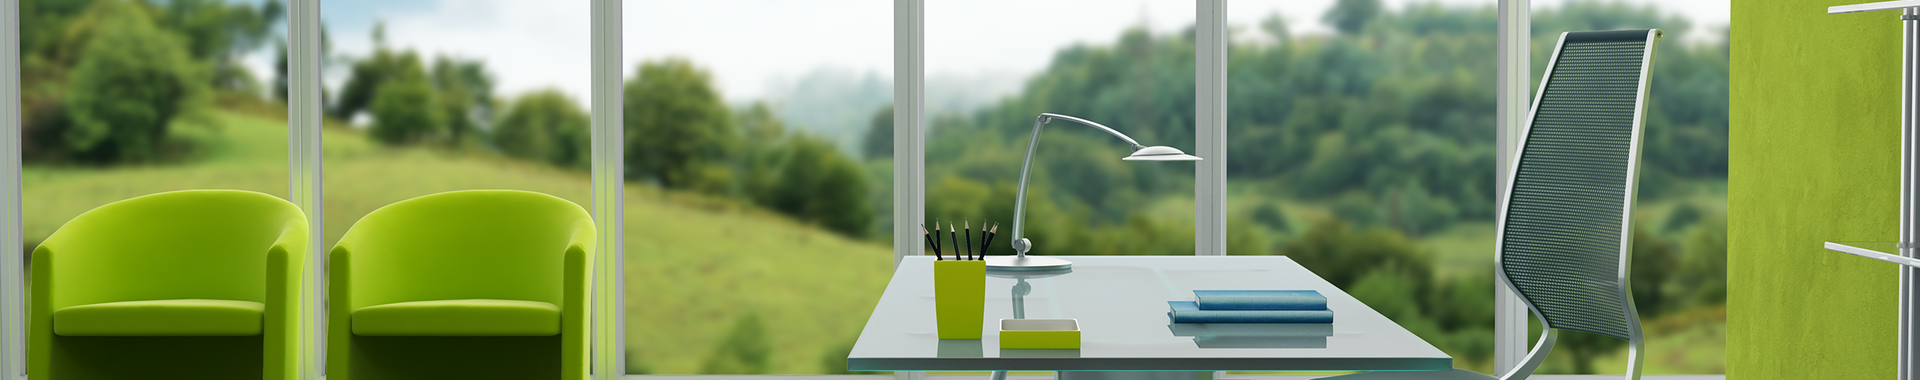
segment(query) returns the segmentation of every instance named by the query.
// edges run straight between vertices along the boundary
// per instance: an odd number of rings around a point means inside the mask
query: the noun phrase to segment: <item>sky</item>
[[[710,70],[724,95],[733,101],[758,98],[778,84],[822,67],[892,76],[892,0],[765,0],[645,1],[631,0],[624,2],[623,49],[628,74],[640,61],[683,56]],[[389,46],[417,49],[427,56],[446,55],[483,60],[496,76],[499,94],[507,95],[545,88],[559,88],[584,105],[590,84],[589,2],[580,0],[327,0],[321,12],[339,55],[363,56],[372,50],[371,32],[377,20],[384,21]],[[1027,75],[1042,69],[1057,48],[1078,43],[1111,43],[1124,28],[1142,25],[1157,33],[1170,33],[1194,23],[1194,0],[966,0],[928,0],[926,7],[926,68],[930,82]],[[1335,0],[1235,0],[1229,3],[1229,25],[1249,29],[1276,11],[1283,14],[1294,34],[1328,33],[1318,19]],[[1662,10],[1692,19],[1694,31],[1679,32],[1684,40],[1709,39],[1707,31],[1728,26],[1730,0],[1622,0],[1634,4],[1657,4]],[[1491,6],[1495,0],[1417,0],[1457,5]],[[325,75],[325,83],[336,84],[344,81],[345,68],[336,68]],[[261,73],[272,62],[262,54],[248,60]],[[1555,6],[1569,0],[1533,0],[1535,10]],[[1397,9],[1415,0],[1384,0],[1386,6]]]

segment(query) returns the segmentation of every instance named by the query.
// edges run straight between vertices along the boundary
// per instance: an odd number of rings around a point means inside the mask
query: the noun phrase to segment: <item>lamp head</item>
[[[1178,149],[1164,146],[1149,146],[1138,148],[1129,156],[1122,159],[1128,161],[1198,161],[1203,160],[1202,158],[1186,154],[1182,151]]]

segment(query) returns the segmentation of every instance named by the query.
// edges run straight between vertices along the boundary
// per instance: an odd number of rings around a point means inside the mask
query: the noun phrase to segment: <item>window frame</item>
[[[763,375],[625,375],[624,296],[623,192],[621,186],[623,139],[620,114],[621,0],[592,0],[592,164],[598,259],[595,265],[595,322],[593,365],[595,379],[700,377],[709,379]],[[0,380],[25,380],[24,278],[22,230],[20,67],[19,33],[0,33],[0,172],[0,235],[0,337]],[[924,219],[925,181],[924,48],[925,0],[894,0],[895,158],[893,173],[894,261],[925,254],[918,236],[911,235],[910,221]],[[1196,154],[1210,159],[1196,164],[1196,255],[1225,255],[1226,124],[1227,0],[1198,0],[1196,67]],[[306,210],[314,232],[322,226],[321,203],[319,40],[320,0],[289,0],[287,10],[290,88],[289,107],[289,198]],[[1498,163],[1510,162],[1527,111],[1530,25],[1529,0],[1498,0],[1496,99]],[[304,335],[309,339],[302,378],[324,379],[325,348],[324,331],[325,270],[324,233],[312,234],[306,305],[311,316]],[[1527,353],[1526,309],[1506,286],[1496,281],[1495,368],[1505,373]],[[19,30],[18,0],[0,2],[0,30]],[[1500,164],[1496,176],[1496,203],[1503,197],[1507,165]],[[816,378],[876,378],[887,375],[805,375]],[[893,376],[905,380],[927,379],[924,372],[900,372]]]

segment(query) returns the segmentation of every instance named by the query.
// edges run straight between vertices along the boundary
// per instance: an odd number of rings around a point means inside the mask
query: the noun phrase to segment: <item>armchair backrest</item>
[[[1583,331],[1631,341],[1638,355],[1642,334],[1628,283],[1632,213],[1649,72],[1661,30],[1631,30],[1564,33],[1550,61],[1521,142],[1499,218],[1499,239],[1496,246],[1501,279],[1516,291],[1547,328]],[[1639,360],[1632,360],[1632,376],[1637,377]],[[1550,348],[1552,337],[1543,337],[1543,346]],[[1534,355],[1544,357],[1545,351],[1537,346]],[[1538,357],[1528,359],[1536,366]]]
[[[279,248],[291,263],[300,263],[306,255],[307,223],[304,214],[294,204],[268,194],[237,190],[188,190],[153,194],[115,202],[87,211],[63,225],[37,248],[37,257],[51,262],[32,265],[50,265],[49,306],[55,309],[91,303],[188,298],[267,302],[268,254]]]
[[[564,199],[541,193],[511,190],[470,190],[433,194],[397,202],[375,210],[353,224],[332,251],[333,259],[344,253],[348,256],[348,309],[399,302],[457,299],[501,299],[549,302],[563,307],[564,260],[569,250],[580,250],[590,258],[594,228],[591,217],[582,207]]]

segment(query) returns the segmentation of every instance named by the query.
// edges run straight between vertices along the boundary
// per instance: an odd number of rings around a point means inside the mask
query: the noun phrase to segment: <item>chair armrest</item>
[[[562,337],[562,379],[573,380],[586,380],[589,374],[591,337],[587,336],[592,319],[590,313],[592,309],[589,295],[593,293],[593,259],[587,246],[573,244],[568,246],[564,259],[564,277],[561,333]]]
[[[267,253],[265,314],[263,324],[263,379],[294,380],[298,375],[300,334],[303,330],[299,323],[300,305],[305,299],[301,294],[301,283],[307,248],[304,224],[294,223],[298,228],[286,228],[274,245],[269,247]]]
[[[29,262],[30,272],[28,295],[29,315],[25,328],[28,337],[27,368],[30,378],[44,379],[50,377],[51,353],[53,339],[51,287],[53,276],[52,248],[44,243],[32,251]]]
[[[350,375],[351,349],[351,284],[349,280],[352,268],[350,262],[350,249],[343,244],[335,246],[329,253],[326,270],[327,282],[327,296],[325,302],[327,313],[327,320],[325,344],[326,356],[326,372],[331,380],[347,380]]]

